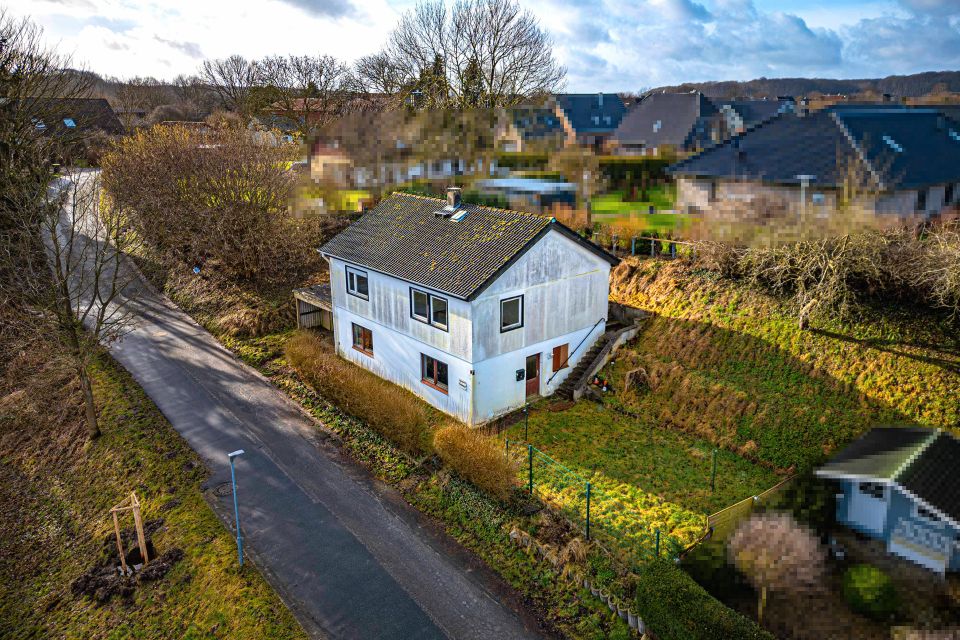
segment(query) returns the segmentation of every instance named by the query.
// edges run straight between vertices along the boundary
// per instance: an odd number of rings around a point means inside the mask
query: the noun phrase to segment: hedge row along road
[[[533,614],[523,608],[517,595],[498,576],[402,500],[394,490],[378,482],[321,436],[315,424],[265,378],[238,360],[170,301],[139,280],[130,285],[136,322],[131,332],[109,348],[114,357],[127,369],[192,448],[202,456],[211,471],[210,488],[225,487],[226,491],[208,491],[212,506],[230,530],[233,526],[233,509],[227,453],[242,448],[247,453],[237,460],[238,492],[245,549],[310,635],[317,638],[398,639],[464,638],[483,639],[537,638],[543,635]]]

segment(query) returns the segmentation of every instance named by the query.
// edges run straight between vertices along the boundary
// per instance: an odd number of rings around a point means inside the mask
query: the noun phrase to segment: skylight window
[[[75,128],[76,126],[75,121],[71,118],[64,118],[63,121],[64,125],[69,128]]]
[[[949,136],[954,140],[960,142],[960,135],[957,131],[953,129],[949,129]]]
[[[653,132],[658,132],[662,127],[662,122],[661,120],[657,120],[653,125]]]
[[[893,138],[888,135],[884,135],[883,139],[885,143],[898,153],[902,153],[904,151],[903,147],[896,142]]]

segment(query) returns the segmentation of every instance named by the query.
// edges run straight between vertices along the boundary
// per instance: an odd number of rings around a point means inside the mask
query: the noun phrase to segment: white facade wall
[[[415,393],[434,406],[468,424],[480,424],[520,406],[525,402],[526,380],[516,381],[516,371],[524,368],[528,355],[540,354],[540,396],[553,393],[582,356],[604,332],[609,292],[609,263],[556,231],[546,234],[471,303],[358,266],[350,265],[368,274],[368,301],[347,293],[345,263],[335,258],[329,261],[337,354]],[[448,300],[449,328],[445,331],[412,319],[410,309],[410,287],[432,292]],[[448,393],[443,393],[421,381],[421,353],[448,364]],[[500,332],[500,300],[523,294],[523,327],[504,332]],[[352,347],[352,323],[371,330],[373,338],[373,357]],[[547,385],[547,380],[553,375],[552,348],[567,343],[570,363]]]
[[[419,340],[340,307],[335,307],[335,339],[338,354],[348,360],[371,371],[379,376],[411,391],[436,408],[467,423],[471,421],[472,384],[471,365],[467,361]],[[421,353],[433,357],[448,364],[449,393],[444,393],[423,383],[421,379]],[[352,348],[352,322],[371,330],[373,338],[373,357]]]
[[[711,180],[702,178],[678,177],[676,181],[677,187],[677,207],[680,211],[692,206],[706,212],[716,202],[749,202],[755,198],[764,197],[796,204],[800,203],[800,187],[767,184],[754,181],[717,180],[714,195],[715,200],[711,202]],[[917,189],[896,191],[872,197],[863,203],[864,207],[878,214],[906,216],[917,213],[919,195]],[[829,189],[822,189],[812,186],[807,189],[808,206],[820,206],[830,209],[837,205],[837,192]],[[938,214],[949,204],[945,200],[945,185],[928,187],[926,203],[923,213],[930,215]],[[822,194],[824,202],[820,205],[813,205],[814,194]]]

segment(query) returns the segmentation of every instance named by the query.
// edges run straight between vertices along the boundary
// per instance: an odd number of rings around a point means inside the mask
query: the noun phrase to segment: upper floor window
[[[500,330],[503,332],[518,328],[523,326],[523,296],[515,296],[517,297],[507,298],[500,301]]]
[[[877,499],[884,500],[886,496],[885,488],[884,484],[875,482],[862,482],[858,484],[860,492]]]
[[[916,503],[916,515],[920,518],[925,520],[933,524],[941,524],[941,519],[931,510]]]
[[[449,322],[448,315],[448,302],[445,298],[428,293],[418,289],[411,288],[411,317],[420,322],[431,325],[443,330],[447,330]]]
[[[368,276],[366,272],[347,266],[346,271],[347,291],[352,295],[365,299],[369,298]]]

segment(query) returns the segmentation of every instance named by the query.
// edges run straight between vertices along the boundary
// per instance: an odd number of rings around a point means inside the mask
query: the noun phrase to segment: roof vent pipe
[[[601,108],[603,107],[603,93],[601,92],[599,93],[598,94],[598,107]]]

